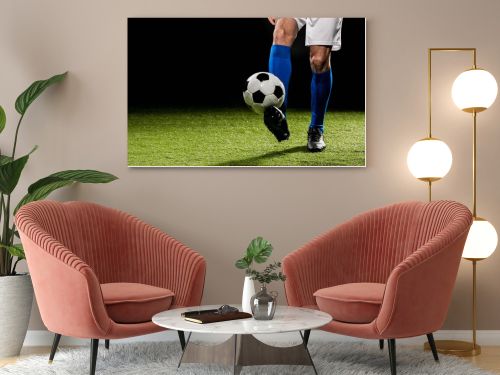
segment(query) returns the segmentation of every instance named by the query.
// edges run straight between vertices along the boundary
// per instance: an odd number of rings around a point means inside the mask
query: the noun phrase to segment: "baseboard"
[[[24,342],[24,346],[50,346],[53,339],[53,334],[45,330],[29,330]],[[178,341],[177,334],[173,331],[166,331],[164,332],[113,341],[121,343],[163,341]],[[326,341],[355,342],[357,341],[374,343],[374,340],[364,340],[351,337],[333,334],[322,331],[313,331],[311,334],[311,340]],[[434,336],[436,340],[460,340],[471,341],[471,331],[467,330],[442,330],[436,332]],[[500,345],[500,330],[481,330],[477,332],[477,340],[480,345]],[[272,335],[258,335],[262,341],[285,342],[299,341],[299,337],[297,333],[283,333]],[[87,345],[89,340],[67,337],[61,338],[61,345],[72,346]],[[198,334],[195,339],[206,341],[215,341],[224,340],[227,335],[205,335]],[[423,344],[427,339],[423,336],[421,337],[412,338],[401,340],[403,344]]]

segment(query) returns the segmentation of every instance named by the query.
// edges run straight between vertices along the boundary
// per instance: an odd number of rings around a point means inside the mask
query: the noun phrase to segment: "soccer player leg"
[[[330,47],[316,45],[310,47],[310,63],[312,72],[311,85],[311,119],[310,128],[318,128],[323,134],[324,126],[324,119],[327,108],[332,87],[332,73],[330,63]]]
[[[330,46],[310,46],[310,62],[312,71],[311,86],[311,120],[308,131],[308,151],[320,151],[324,150],[326,146],[323,135],[324,127],[324,119],[327,108],[332,87],[332,76],[330,64]]]
[[[324,120],[329,100],[332,87],[332,76],[330,62],[331,50],[339,50],[341,46],[341,34],[342,18],[308,18],[306,32],[306,45],[310,46],[310,63],[312,72],[311,87],[311,120],[308,132],[308,149],[311,151],[322,151],[326,146],[323,138],[324,124]]]
[[[289,84],[292,69],[291,56],[291,47],[297,36],[299,29],[299,23],[293,18],[279,18],[276,22],[273,37],[273,44],[270,51],[269,60],[269,72],[278,77],[282,82],[285,88],[285,101],[281,108],[281,109],[285,114],[286,110]]]
[[[269,60],[269,72],[273,74],[279,78],[285,87],[285,99],[281,109],[274,107],[270,107],[265,110],[264,117],[264,122],[269,131],[271,131],[279,142],[288,139],[290,135],[286,118],[286,114],[288,91],[292,67],[291,62],[291,47],[296,38],[299,28],[298,22],[292,18],[279,18],[276,22],[273,37],[273,44],[270,51]]]

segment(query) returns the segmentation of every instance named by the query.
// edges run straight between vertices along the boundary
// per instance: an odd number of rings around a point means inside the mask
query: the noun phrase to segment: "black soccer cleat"
[[[282,111],[274,106],[272,106],[265,109],[264,114],[264,122],[269,131],[274,135],[279,142],[284,140],[288,140],[290,135],[286,118]]]

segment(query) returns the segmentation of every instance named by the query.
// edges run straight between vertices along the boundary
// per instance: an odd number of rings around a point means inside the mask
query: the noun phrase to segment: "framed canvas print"
[[[364,18],[284,18],[271,17],[267,18],[128,18],[128,165],[132,167],[338,167],[343,166],[362,167],[366,165],[365,77],[366,23]]]

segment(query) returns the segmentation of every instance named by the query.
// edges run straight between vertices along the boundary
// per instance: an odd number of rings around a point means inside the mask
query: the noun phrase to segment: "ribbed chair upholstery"
[[[24,205],[18,212],[15,219],[24,248],[42,320],[48,329],[56,334],[50,360],[52,360],[61,335],[92,339],[90,374],[94,374],[98,340],[104,338],[108,349],[110,340],[158,332],[164,329],[151,322],[152,315],[162,309],[199,305],[203,294],[206,264],[202,256],[159,230],[121,211],[86,202],[69,202],[63,203],[45,200]],[[123,315],[121,324],[109,316],[117,313]],[[115,300],[121,296],[122,306],[117,305]],[[134,323],[122,323],[130,317]],[[178,334],[183,346],[183,334]]]
[[[323,234],[284,258],[283,269],[287,277],[285,287],[288,305],[321,309],[331,314],[334,320],[321,329],[330,332],[367,339],[380,339],[381,349],[386,338],[389,342],[391,370],[395,375],[395,339],[427,335],[436,361],[437,359],[432,333],[441,328],[446,317],[463,249],[472,220],[471,212],[460,203],[449,201],[428,202],[405,202],[377,209],[361,214]]]

